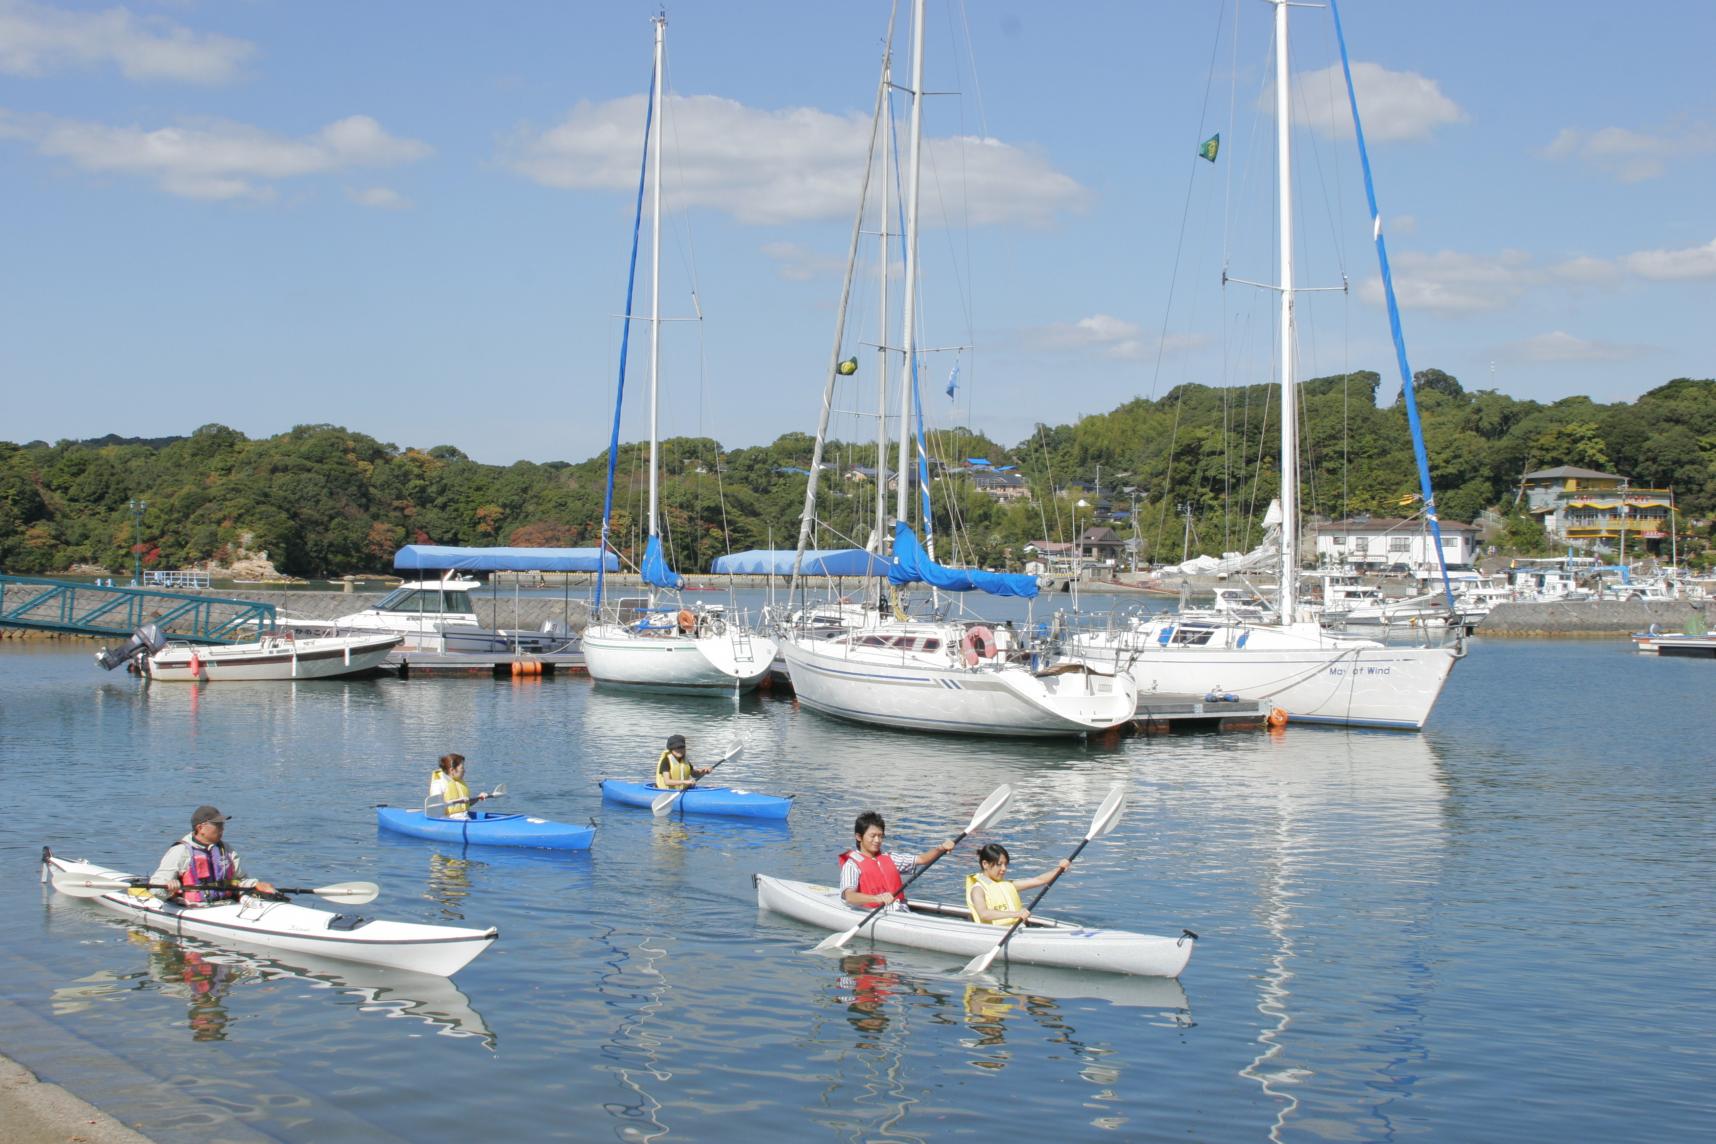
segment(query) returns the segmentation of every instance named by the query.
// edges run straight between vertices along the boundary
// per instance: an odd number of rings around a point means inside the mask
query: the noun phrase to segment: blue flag
[[[956,362],[951,372],[946,388],[946,392],[950,399],[954,399],[958,385],[959,363]]]

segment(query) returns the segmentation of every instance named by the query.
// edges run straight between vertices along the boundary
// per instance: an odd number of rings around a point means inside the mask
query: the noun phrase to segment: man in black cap
[[[237,889],[252,889],[263,894],[273,894],[275,890],[272,884],[244,876],[238,855],[227,847],[223,840],[224,826],[229,817],[211,805],[201,805],[193,813],[191,831],[168,850],[150,880],[153,885],[166,888],[154,890],[157,896],[181,899],[185,905],[204,905],[237,899]]]
[[[682,789],[691,786],[695,781],[708,774],[714,768],[701,768],[692,766],[686,759],[686,738],[677,732],[669,737],[666,748],[658,759],[655,775],[655,785],[664,790]]]

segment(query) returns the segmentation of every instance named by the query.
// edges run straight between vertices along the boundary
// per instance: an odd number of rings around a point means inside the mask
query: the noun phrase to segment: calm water
[[[1456,671],[1428,732],[1418,736],[1289,728],[1285,733],[1134,738],[1109,747],[919,738],[832,723],[779,699],[672,701],[597,691],[585,680],[430,680],[154,687],[96,670],[85,647],[0,649],[0,769],[12,791],[14,826],[4,837],[5,1052],[164,1140],[466,1139],[908,1140],[959,1137],[1353,1141],[1412,1136],[1452,1140],[1687,1139],[1716,1133],[1713,840],[1716,663],[1634,657],[1622,642],[1482,642]],[[913,848],[950,836],[999,782],[1019,792],[1000,830],[1024,873],[1070,853],[1112,781],[1131,792],[1126,820],[1085,854],[1044,906],[1094,923],[1164,933],[1193,928],[1203,937],[1181,984],[1042,975],[973,987],[953,975],[959,960],[858,946],[846,958],[802,954],[821,934],[756,911],[752,873],[829,880],[857,810],[884,809],[895,840]],[[302,885],[363,877],[385,887],[366,915],[499,925],[501,940],[451,983],[223,954],[134,932],[94,906],[45,894],[35,878],[40,846],[144,873],[205,800],[235,815],[229,838],[257,874]],[[461,750],[478,785],[507,782],[513,807],[600,826],[593,852],[559,857],[450,849],[376,834],[371,805],[420,801],[434,756]],[[744,741],[729,782],[799,796],[787,828],[665,819],[600,804],[596,779],[644,773],[673,729],[703,758]],[[971,844],[918,884],[955,897]]]

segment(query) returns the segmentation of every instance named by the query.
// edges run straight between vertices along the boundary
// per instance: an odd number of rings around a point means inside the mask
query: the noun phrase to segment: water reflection
[[[618,930],[606,927],[598,938],[610,951],[605,960],[608,970],[599,979],[604,1004],[622,1010],[622,1020],[601,1048],[602,1056],[611,1063],[610,1071],[629,1094],[629,1099],[604,1102],[603,1109],[620,1122],[615,1133],[626,1141],[651,1141],[667,1134],[669,1130],[661,1118],[662,1104],[649,1090],[649,1086],[668,1082],[674,1074],[662,1065],[662,1048],[671,1035],[653,1025],[670,987],[655,963],[668,953],[652,936],[640,936],[633,945],[617,941]]]
[[[427,883],[425,896],[440,905],[442,916],[450,920],[461,921],[465,916],[462,907],[471,890],[471,861],[462,857],[454,857],[438,852],[429,854]]]

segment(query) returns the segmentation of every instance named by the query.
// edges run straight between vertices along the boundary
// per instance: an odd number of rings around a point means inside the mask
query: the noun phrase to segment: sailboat
[[[1294,257],[1287,0],[1269,0],[1275,4],[1275,48],[1278,179],[1281,411],[1281,570],[1277,622],[1162,616],[1138,619],[1121,631],[1081,635],[1072,642],[1078,652],[1130,674],[1142,695],[1155,691],[1231,693],[1247,699],[1269,699],[1294,721],[1421,730],[1456,662],[1466,653],[1460,636],[1443,646],[1404,647],[1325,630],[1297,601],[1298,471]],[[1409,419],[1412,429],[1426,516],[1442,549],[1423,445],[1364,142],[1349,73],[1348,87]]]
[[[898,610],[891,615],[879,611],[833,630],[800,625],[786,631],[779,645],[800,704],[823,713],[860,722],[917,730],[1007,736],[1063,736],[1105,731],[1131,720],[1137,707],[1136,687],[1124,676],[1073,660],[1046,664],[1004,627],[998,630],[979,622],[911,619]],[[982,591],[997,595],[1032,598],[1039,592],[1036,577],[942,567],[925,551],[908,520],[910,417],[917,372],[915,329],[918,266],[918,201],[922,131],[924,2],[915,0],[909,179],[907,183],[899,457],[893,550],[887,579],[896,587],[926,583],[944,591]],[[804,551],[814,510],[815,483],[810,484],[798,547]],[[884,453],[878,459],[878,487],[885,486]],[[820,450],[829,404],[824,398],[824,425],[817,438]]]
[[[583,648],[587,669],[594,681],[660,690],[692,692],[743,692],[754,688],[767,673],[777,651],[773,641],[748,630],[741,619],[720,607],[677,599],[684,580],[671,568],[661,541],[659,526],[659,480],[658,400],[660,373],[661,189],[662,96],[666,19],[655,16],[654,59],[643,166],[648,172],[653,152],[650,416],[648,535],[641,573],[650,595],[642,601],[619,601],[616,607],[602,608],[604,576],[599,568],[595,606],[599,619],[585,630]],[[602,549],[608,550],[620,419],[636,264],[637,231],[641,225],[644,179],[641,173],[626,307],[627,329],[620,357],[620,397],[616,402],[602,530]]]

